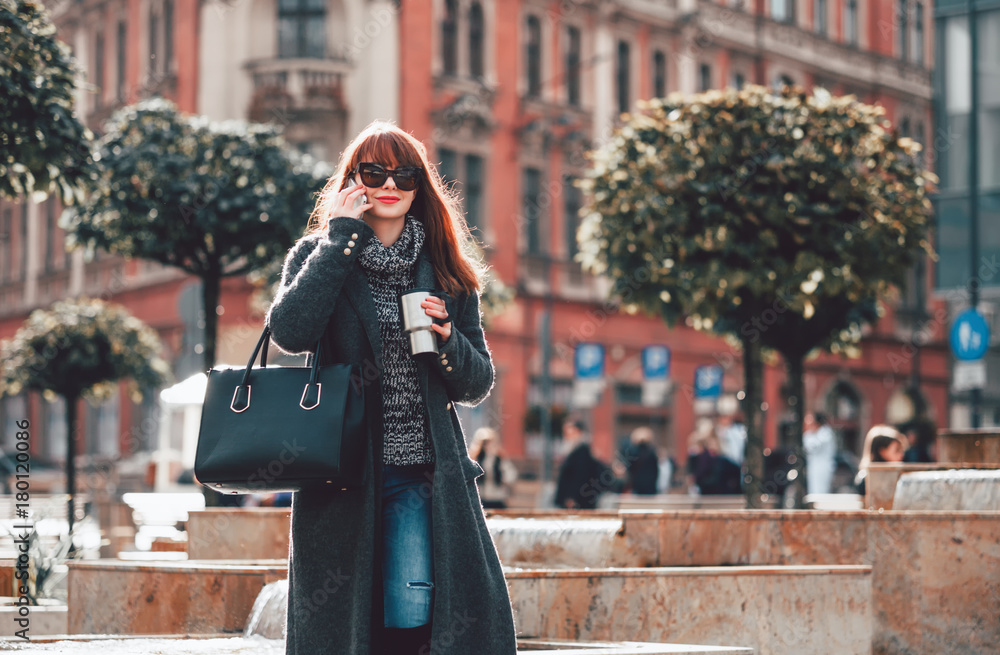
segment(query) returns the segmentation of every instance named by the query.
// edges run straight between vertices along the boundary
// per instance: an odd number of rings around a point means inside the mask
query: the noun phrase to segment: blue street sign
[[[647,380],[666,380],[669,376],[670,354],[670,350],[667,346],[657,345],[652,345],[644,348],[642,352],[642,357],[643,377]]]
[[[968,309],[959,315],[954,321],[950,334],[950,341],[953,352],[957,359],[963,361],[973,361],[981,359],[986,353],[990,339],[989,328],[983,316],[974,309]]]
[[[718,398],[722,393],[723,367],[716,365],[704,365],[696,368],[695,373],[695,377],[694,394],[695,398]]]
[[[603,345],[598,343],[580,343],[576,345],[574,355],[575,377],[578,379],[599,379],[604,377],[604,370],[605,350]]]

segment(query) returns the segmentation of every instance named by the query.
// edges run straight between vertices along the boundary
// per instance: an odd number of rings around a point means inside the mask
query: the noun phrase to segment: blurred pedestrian
[[[632,493],[640,495],[653,495],[657,493],[657,481],[659,473],[659,463],[656,451],[652,444],[654,433],[649,427],[642,426],[635,429],[631,433],[629,446],[626,452],[625,466],[627,471],[628,487]]]
[[[592,453],[587,432],[587,427],[583,420],[574,418],[566,421],[563,426],[563,439],[568,451],[559,471],[554,502],[557,507],[572,509],[595,509],[601,493],[614,489],[617,479],[609,466],[594,457]]]
[[[915,421],[907,431],[908,447],[904,454],[903,461],[909,463],[931,463],[936,461],[936,428],[934,422],[924,417]]]
[[[866,481],[867,473],[871,463],[884,462],[902,462],[904,454],[904,445],[906,438],[896,429],[888,425],[876,425],[869,430],[866,436],[863,455],[855,482],[857,493],[864,495],[866,491]]]
[[[803,442],[806,462],[807,494],[831,494],[833,478],[836,467],[837,439],[833,430],[829,425],[825,414],[818,412],[806,414],[804,425]]]
[[[505,509],[518,475],[517,469],[504,454],[497,432],[489,427],[480,427],[474,434],[469,450],[470,457],[478,462],[484,470],[484,475],[477,478],[482,504],[485,509]]]
[[[747,436],[747,431],[741,412],[734,415],[720,415],[717,431],[719,438],[721,453],[738,465],[742,465],[745,455]]]
[[[658,449],[658,454],[659,468],[657,482],[657,492],[661,494],[669,493],[673,485],[673,480],[674,472],[677,470],[675,460],[670,454],[666,447]]]
[[[741,469],[737,464],[721,453],[720,445],[710,420],[706,419],[708,423],[701,422],[699,429],[691,436],[694,442],[688,458],[688,471],[691,481],[700,495],[737,495],[741,493]]]

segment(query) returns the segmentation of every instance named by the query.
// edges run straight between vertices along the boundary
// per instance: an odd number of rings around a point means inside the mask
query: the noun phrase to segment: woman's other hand
[[[446,307],[444,300],[433,296],[429,296],[420,304],[427,315],[433,318],[441,320],[448,318]],[[432,324],[431,328],[437,332],[439,337],[439,343],[447,342],[451,334],[452,324],[450,321],[442,324],[438,323]]]

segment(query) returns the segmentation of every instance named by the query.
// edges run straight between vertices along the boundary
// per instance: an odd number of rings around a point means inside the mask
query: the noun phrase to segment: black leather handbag
[[[360,486],[364,480],[367,428],[365,420],[363,383],[359,365],[343,364],[319,366],[321,342],[317,345],[311,365],[299,367],[267,367],[266,362],[270,329],[266,326],[245,369],[226,367],[213,368],[209,372],[196,453],[194,472],[198,482],[222,493],[242,494],[255,492],[298,491],[308,487],[346,488]],[[262,348],[261,367],[252,367]]]

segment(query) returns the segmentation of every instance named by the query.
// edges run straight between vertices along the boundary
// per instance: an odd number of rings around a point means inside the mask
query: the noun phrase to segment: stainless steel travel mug
[[[411,354],[415,356],[426,354],[438,354],[436,332],[430,327],[434,322],[433,318],[427,314],[421,304],[426,297],[436,294],[430,289],[410,289],[400,294],[400,315],[403,329],[409,336]]]

